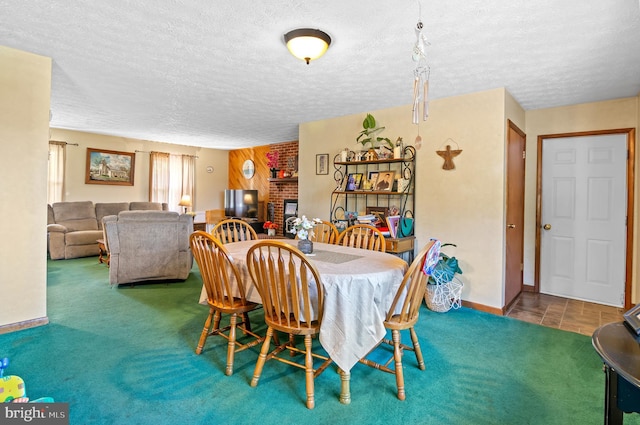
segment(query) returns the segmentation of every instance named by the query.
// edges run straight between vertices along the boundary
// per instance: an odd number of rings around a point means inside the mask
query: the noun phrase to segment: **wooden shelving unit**
[[[403,149],[403,158],[342,162],[338,154],[334,159],[334,179],[336,183],[336,187],[331,196],[330,217],[333,222],[345,221],[345,214],[349,212],[364,212],[367,207],[377,207],[389,209],[395,207],[401,217],[414,217],[415,168],[416,152],[412,146],[408,146]],[[368,178],[369,172],[387,172],[394,171],[395,175],[407,180],[406,184],[402,191],[394,190],[390,191],[372,190],[364,190],[360,189],[351,191],[345,190],[346,182],[350,174],[361,173]],[[387,252],[401,255],[407,253],[409,254],[409,260],[413,259],[415,236],[412,234],[402,238],[386,238]]]

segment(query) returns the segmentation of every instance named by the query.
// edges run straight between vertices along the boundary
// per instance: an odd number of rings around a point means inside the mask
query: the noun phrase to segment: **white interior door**
[[[626,165],[627,159],[626,134],[609,134],[587,136],[543,139],[542,144],[542,198],[540,242],[540,292],[555,295],[616,306],[624,306],[626,227]]]

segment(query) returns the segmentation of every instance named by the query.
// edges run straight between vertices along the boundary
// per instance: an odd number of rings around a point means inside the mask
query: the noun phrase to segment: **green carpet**
[[[8,373],[24,377],[30,398],[46,396],[69,403],[71,424],[252,424],[256,423],[319,424],[333,423],[386,424],[603,424],[604,373],[589,337],[466,309],[435,314],[424,306],[417,329],[428,370],[418,370],[413,353],[405,353],[405,377],[407,398],[404,402],[395,398],[395,377],[358,364],[352,371],[352,404],[339,404],[340,380],[333,366],[316,379],[316,409],[305,408],[304,373],[277,362],[268,362],[257,389],[249,386],[258,348],[236,354],[234,376],[225,377],[226,342],[219,338],[210,338],[202,355],[193,353],[208,310],[197,303],[202,283],[196,266],[187,282],[143,284],[132,287],[109,288],[107,267],[92,258],[48,262],[48,313],[51,324],[0,336],[0,357],[10,357]],[[263,333],[262,312],[252,313],[254,328]],[[640,415],[625,415],[626,424],[640,424]]]

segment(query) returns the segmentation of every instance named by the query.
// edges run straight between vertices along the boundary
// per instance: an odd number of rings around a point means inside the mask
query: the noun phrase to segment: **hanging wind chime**
[[[416,65],[414,72],[413,101],[412,118],[412,123],[418,125],[418,134],[415,140],[415,146],[417,150],[421,147],[422,141],[419,130],[420,112],[420,103],[422,103],[422,120],[426,122],[428,115],[428,94],[429,86],[430,68],[427,62],[426,52],[426,48],[429,44],[426,39],[423,33],[423,24],[419,16],[415,31],[416,33],[416,42],[413,47],[412,58]],[[421,14],[421,8],[419,4]]]

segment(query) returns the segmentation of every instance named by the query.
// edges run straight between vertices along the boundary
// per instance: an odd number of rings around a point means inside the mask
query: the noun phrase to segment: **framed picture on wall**
[[[135,157],[135,153],[88,148],[87,147],[86,165],[85,184],[123,185],[130,186],[134,186]]]
[[[329,171],[328,172],[329,166],[328,167],[329,158],[329,154],[317,154],[316,157],[316,175],[327,175]]]

